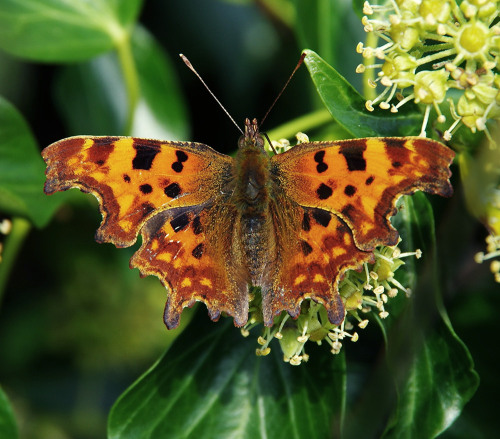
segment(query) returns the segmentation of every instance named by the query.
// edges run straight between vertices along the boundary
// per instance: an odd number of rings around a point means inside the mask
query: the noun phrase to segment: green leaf
[[[77,1],[55,0],[3,0],[0,4],[0,48],[11,54],[32,60],[48,62],[67,62],[87,59],[111,50],[116,44],[127,36],[136,20],[142,4],[142,0],[93,0]]]
[[[18,438],[18,433],[17,426],[15,420],[14,414],[10,405],[8,399],[6,395],[0,386],[0,437],[3,438],[14,439]]]
[[[424,193],[418,192],[410,197],[405,197],[400,214],[395,217],[395,224],[403,239],[400,244],[406,250],[423,249],[423,256],[410,267],[408,277],[401,283],[414,287],[411,297],[405,300],[406,304],[396,303],[397,312],[393,312],[393,301],[389,303],[390,317],[380,322],[386,336],[387,362],[379,365],[371,373],[371,378],[365,386],[363,396],[351,415],[363,419],[363,423],[345,422],[344,438],[366,437],[403,438],[414,439],[433,438],[448,428],[459,415],[476,390],[478,381],[469,351],[455,333],[442,306],[438,277],[440,260],[436,256],[433,212],[429,201]]]
[[[339,419],[345,391],[345,366],[343,357],[333,357],[320,351],[312,353],[309,362],[297,368],[283,362],[278,344],[273,346],[270,356],[256,357],[255,352],[257,346],[255,337],[243,338],[230,319],[216,324],[209,322],[198,313],[198,318],[185,330],[161,359],[120,397],[112,409],[108,423],[108,437],[113,439],[136,438],[225,438],[321,438],[330,437],[333,427],[338,431]]]
[[[436,324],[431,334],[427,335],[410,369],[404,385],[401,390],[397,411],[392,423],[385,433],[383,438],[434,438],[447,429],[460,414],[465,404],[469,401],[476,391],[479,383],[479,378],[473,367],[473,361],[467,348],[453,330],[448,318],[444,315]]]
[[[331,64],[335,64],[334,59],[336,52],[334,49],[336,38],[339,32],[339,24],[343,14],[338,11],[339,2],[308,0],[295,0],[296,12],[297,17],[301,17],[297,20],[296,29],[301,47],[308,47],[323,54]]]
[[[70,132],[74,134],[105,135],[118,135],[123,133],[127,115],[127,97],[118,59],[115,53],[109,53],[83,64],[65,67],[56,82],[55,96],[57,104]],[[188,128],[186,111],[173,67],[161,48],[147,31],[137,26],[132,36],[132,47],[134,59],[138,72],[141,96],[134,117],[132,135],[136,136],[174,140],[186,140]]]
[[[395,346],[399,346],[411,337],[413,358],[410,362],[405,379],[399,382],[399,401],[391,422],[383,438],[434,438],[447,429],[460,414],[464,406],[475,393],[479,381],[477,373],[473,370],[473,362],[469,351],[454,331],[441,302],[438,277],[438,260],[436,256],[434,224],[432,207],[424,195],[420,192],[405,199],[404,215],[407,226],[406,233],[402,231],[403,239],[410,240],[412,245],[423,249],[423,256],[426,260],[428,270],[421,273],[418,286],[414,298],[414,313],[410,326],[405,327],[406,337],[397,336]],[[400,370],[401,362],[394,349],[391,354],[394,371]],[[435,294],[424,294],[432,290]]]
[[[351,67],[354,74],[355,65],[351,65],[357,54],[353,49],[360,38],[355,34],[356,28],[346,28],[350,23],[350,17],[352,13],[349,2],[325,0],[294,0],[297,18],[295,27],[301,47],[307,47],[314,51],[322,54],[329,64],[339,66],[347,71]],[[362,27],[359,23],[358,29],[362,32]]]
[[[306,56],[304,60],[318,92],[322,100],[334,119],[347,131],[354,137],[399,136],[405,136],[418,134],[422,116],[416,112],[399,112],[395,114],[378,109],[370,113],[365,107],[365,100],[338,72],[314,52],[310,50],[305,50]]]
[[[40,155],[39,150],[26,122],[21,115],[12,105],[0,97],[0,211],[7,215],[27,217],[37,226],[41,227],[46,224],[62,200],[62,197],[48,197],[43,193],[45,165]]]

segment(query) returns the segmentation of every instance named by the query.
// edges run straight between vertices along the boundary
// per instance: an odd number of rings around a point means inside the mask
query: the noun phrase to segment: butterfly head
[[[256,148],[264,150],[264,138],[260,133],[258,123],[256,119],[251,120],[247,118],[245,121],[245,128],[244,135],[240,138],[239,143],[239,148]]]

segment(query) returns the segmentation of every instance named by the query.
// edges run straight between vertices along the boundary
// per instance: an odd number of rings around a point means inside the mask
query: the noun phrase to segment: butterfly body
[[[200,301],[206,304],[210,317],[216,321],[223,312],[231,315],[239,327],[248,322],[249,286],[261,287],[263,321],[268,326],[272,325],[274,317],[284,311],[297,318],[303,299],[312,299],[323,304],[332,323],[338,324],[344,319],[345,309],[337,287],[346,270],[362,268],[363,263],[373,260],[373,251],[376,245],[395,245],[399,236],[388,220],[395,212],[395,203],[400,196],[420,190],[449,197],[452,192],[449,167],[454,155],[446,146],[432,140],[408,137],[404,138],[358,139],[330,142],[311,142],[298,145],[284,153],[268,157],[256,121],[247,120],[235,159],[224,155],[203,144],[120,137],[93,137],[81,136],[64,139],[47,147],[42,154],[48,166],[45,190],[48,194],[73,187],[92,193],[98,198],[103,219],[96,235],[98,241],[112,243],[120,247],[130,246],[142,234],[142,244],[131,259],[131,267],[138,268],[143,276],[152,275],[158,276],[168,290],[164,319],[168,328],[178,326],[182,309]]]
[[[236,154],[233,173],[234,189],[229,203],[237,207],[234,235],[236,241],[233,246],[233,260],[239,260],[242,256],[243,269],[250,284],[257,286],[262,286],[270,265],[276,257],[274,253],[275,249],[274,241],[275,233],[269,210],[270,199],[272,191],[271,170],[271,160],[264,148],[264,140],[259,134],[256,119],[251,124],[247,124],[245,135],[239,140],[239,148]]]

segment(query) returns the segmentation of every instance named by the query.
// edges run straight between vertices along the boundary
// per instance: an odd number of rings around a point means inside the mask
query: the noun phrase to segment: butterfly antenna
[[[243,136],[244,134],[243,130],[238,126],[238,125],[233,118],[225,108],[219,100],[211,90],[202,78],[194,68],[188,58],[182,54],[179,54],[180,58],[183,60],[186,65],[197,77],[215,100],[237,128],[240,132]]]
[[[303,52],[296,66],[292,72],[290,76],[277,96],[260,122],[260,127],[266,119],[269,114],[287,87],[292,78],[296,72],[302,64],[306,54],[304,53]]]

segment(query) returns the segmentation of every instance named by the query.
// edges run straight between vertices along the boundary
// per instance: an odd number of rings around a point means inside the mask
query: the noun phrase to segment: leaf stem
[[[31,228],[31,224],[27,219],[19,217],[14,217],[12,220],[12,228],[5,240],[2,255],[2,259],[0,263],[0,304],[11,271],[18,254],[26,237]]]
[[[332,116],[330,114],[325,108],[292,120],[274,129],[267,132],[268,136],[272,139],[293,138],[297,132],[303,131],[305,132],[316,128],[329,122],[333,122]]]
[[[137,70],[131,47],[131,34],[127,33],[125,36],[116,42],[116,48],[120,64],[123,74],[124,81],[128,99],[128,107],[127,116],[123,132],[124,135],[131,135],[135,112],[139,100],[140,92],[140,88]]]

